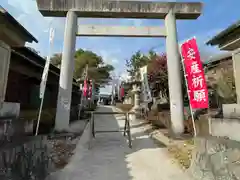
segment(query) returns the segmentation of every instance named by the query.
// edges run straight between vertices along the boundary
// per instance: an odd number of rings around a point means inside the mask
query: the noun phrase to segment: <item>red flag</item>
[[[88,91],[88,97],[91,98],[92,96],[92,84],[90,83]]]
[[[120,96],[121,98],[124,97],[124,92],[125,94],[124,90],[123,86],[122,88],[121,86],[120,92]]]
[[[84,97],[87,97],[88,86],[87,81],[88,80],[84,80],[83,94]]]
[[[183,59],[185,71],[186,79],[188,84],[189,98],[191,107],[194,109],[208,108],[209,104],[208,99],[208,91],[204,73],[203,66],[201,62],[200,55],[195,37],[185,42],[181,45],[181,51]]]

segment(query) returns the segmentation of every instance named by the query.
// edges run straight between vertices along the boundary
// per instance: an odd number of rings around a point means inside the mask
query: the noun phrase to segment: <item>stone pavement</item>
[[[173,164],[171,159],[167,155],[167,149],[164,144],[160,144],[156,145],[148,135],[144,133],[144,129],[142,125],[144,122],[131,122],[131,131],[133,142],[133,149],[129,148],[126,138],[120,133],[116,133],[96,134],[96,138],[93,142],[92,149],[88,150],[89,126],[87,126],[76,148],[76,152],[67,166],[63,170],[54,173],[46,179],[49,180],[176,180],[182,179],[187,180],[189,179],[176,164]],[[119,128],[123,128],[124,123],[122,115],[99,115],[95,117],[96,125],[96,130],[114,130]],[[98,111],[113,111],[114,109],[109,106],[103,106],[98,109]]]

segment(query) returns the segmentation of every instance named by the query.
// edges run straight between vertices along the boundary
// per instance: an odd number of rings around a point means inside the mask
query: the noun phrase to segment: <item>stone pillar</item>
[[[62,59],[61,66],[61,70],[59,82],[59,86],[58,99],[56,116],[55,123],[55,130],[59,131],[67,129],[69,127],[70,111],[71,106],[72,86],[73,79],[74,63],[74,57],[76,40],[77,26],[77,16],[75,12],[71,10],[67,13],[65,28],[64,41]]]
[[[136,120],[138,117],[139,119],[141,115],[140,102],[140,90],[138,86],[136,85],[138,84],[134,84],[133,86],[134,100],[134,105],[133,110],[135,111],[136,115]]]
[[[134,96],[135,96],[134,100],[134,104],[135,106],[133,107],[139,108],[140,104],[140,93],[139,95],[140,90],[138,89],[137,85],[133,85],[135,86],[134,89],[134,94],[135,92]]]
[[[167,35],[166,40],[166,48],[168,64],[168,83],[169,87],[170,105],[171,115],[172,129],[175,134],[179,134],[183,133],[184,129],[183,120],[183,106],[182,87],[181,83],[182,81],[180,71],[180,58],[178,45],[177,38],[176,19],[174,14],[172,10],[170,10],[165,19],[165,23]]]

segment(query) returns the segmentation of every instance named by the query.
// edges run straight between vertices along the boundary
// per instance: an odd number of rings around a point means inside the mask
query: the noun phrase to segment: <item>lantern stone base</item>
[[[135,119],[140,119],[141,117],[141,107],[140,106],[136,106],[135,108],[134,106],[132,110],[135,114]]]
[[[133,91],[134,95],[134,108],[133,106],[132,110],[135,114],[135,119],[139,119],[141,118],[141,114],[140,99],[140,89],[136,87],[135,87]]]

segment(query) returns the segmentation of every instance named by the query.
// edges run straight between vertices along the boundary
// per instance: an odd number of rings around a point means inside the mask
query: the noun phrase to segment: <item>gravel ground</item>
[[[71,157],[74,153],[74,151],[76,147],[76,145],[80,137],[81,136],[75,136],[74,138],[70,137],[65,137],[54,139],[52,139],[48,140],[50,151],[50,157],[52,162],[53,170],[51,171],[56,171],[61,169],[65,167],[69,161]]]
[[[70,129],[74,132],[72,133],[68,133],[56,134],[48,140],[49,149],[50,151],[50,155],[52,167],[51,172],[54,172],[60,170],[66,166],[70,160],[73,154],[77,144],[84,130],[86,123],[86,121],[76,121],[70,124]]]

